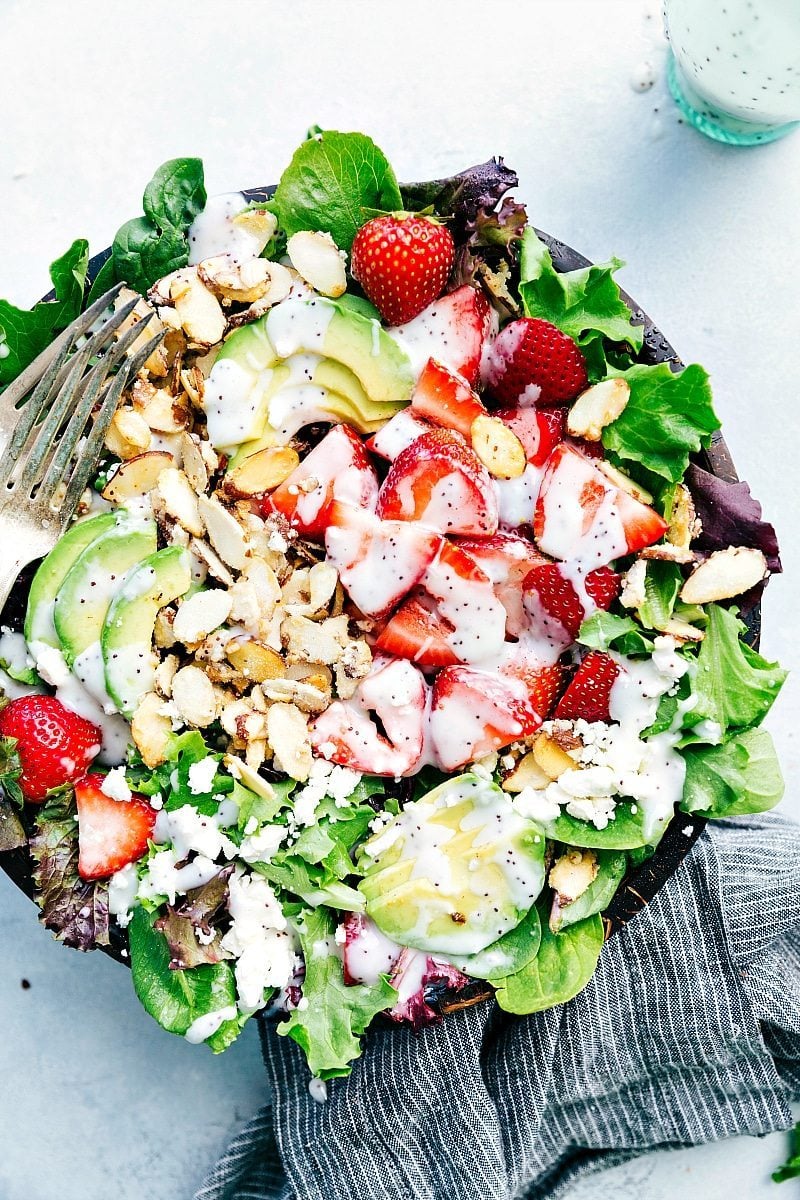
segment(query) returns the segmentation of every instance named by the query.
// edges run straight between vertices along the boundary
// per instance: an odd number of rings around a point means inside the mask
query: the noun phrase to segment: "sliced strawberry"
[[[558,560],[571,560],[588,569],[607,564],[615,559],[643,548],[660,539],[666,530],[666,523],[658,513],[609,481],[585,456],[571,446],[562,444],[553,451],[546,467],[535,509],[534,532],[539,548]]]
[[[526,686],[519,680],[482,672],[468,667],[444,667],[434,682],[429,728],[432,745],[438,765],[445,771],[455,770],[534,732],[542,722],[528,698]]]
[[[430,424],[415,417],[410,408],[406,408],[397,413],[376,433],[364,445],[374,454],[391,462],[420,436],[433,428]]]
[[[605,456],[602,442],[598,441],[592,441],[582,438],[573,437],[568,435],[563,439],[566,443],[582,453],[588,458],[596,460],[602,460]],[[557,410],[563,413],[565,410]]]
[[[498,525],[497,503],[489,474],[460,436],[446,429],[435,429],[418,438],[395,459],[379,492],[376,511],[380,518],[418,522],[440,532],[476,536],[489,536],[496,532]]]
[[[597,609],[607,610],[620,593],[622,584],[621,576],[606,565],[592,571],[585,577],[584,584],[585,590],[593,601]]]
[[[265,500],[265,509],[282,513],[303,536],[322,540],[328,523],[330,506],[335,501],[341,501],[359,508],[373,509],[378,490],[378,480],[361,439],[348,425],[334,426],[279,487]]]
[[[561,663],[557,663],[541,668],[529,682],[529,699],[532,707],[544,720],[549,716],[565,678],[566,669]]]
[[[522,403],[536,403],[542,406],[566,405],[588,386],[588,378],[584,356],[574,340],[551,323],[537,318],[523,317],[506,325],[494,341],[486,357],[483,370],[484,380],[491,392],[501,404],[512,406]]]
[[[468,284],[438,299],[412,320],[388,331],[406,352],[419,375],[430,357],[464,378],[470,386],[477,382],[484,344],[492,329],[493,311],[481,292]]]
[[[567,668],[558,661],[544,666],[525,638],[515,643],[508,643],[503,656],[497,665],[498,672],[506,677],[523,681],[531,705],[543,720],[548,717],[566,677]]]
[[[499,410],[495,415],[511,428],[523,444],[529,463],[538,467],[543,466],[553,450],[563,439],[566,419],[564,408],[540,409],[530,406]]]
[[[437,612],[434,604],[423,594],[409,597],[388,621],[375,643],[376,649],[395,656],[408,659],[423,667],[434,668],[455,664],[460,662],[447,639],[454,631]]]
[[[457,431],[469,441],[472,424],[477,416],[486,415],[487,410],[479,398],[466,381],[432,358],[426,363],[411,399],[411,409],[418,417],[435,425]]]
[[[610,718],[609,707],[612,687],[619,673],[618,665],[607,654],[597,651],[590,651],[582,661],[555,710],[555,719],[574,720],[582,719],[588,722],[608,722]]]
[[[491,580],[477,565],[474,559],[458,546],[444,540],[436,557],[429,566],[422,580],[422,587],[435,603],[439,618],[453,630],[445,634],[446,640],[460,662],[477,663],[496,658],[502,649],[505,637],[506,613],[494,590]]]
[[[422,674],[409,662],[399,659],[376,659],[369,674],[359,685],[353,697],[348,701],[335,700],[312,724],[312,743],[318,754],[329,760],[362,772],[393,777],[400,777],[414,772],[423,754],[428,689]]]
[[[572,569],[568,571],[564,564],[545,561],[533,568],[524,580],[523,588],[526,592],[534,590],[538,593],[539,602],[549,615],[560,622],[573,639],[577,638],[582,622],[598,609],[607,609],[619,593],[621,584],[620,576],[606,565],[584,575],[578,570]]]
[[[103,775],[90,774],[75,782],[75,796],[78,814],[79,874],[85,880],[107,878],[128,864],[137,860],[145,853],[155,825],[156,814],[144,798],[134,794],[130,800],[116,800],[102,791]]]
[[[329,510],[325,544],[328,559],[338,571],[341,582],[354,604],[366,615],[377,617],[385,615],[417,585],[438,552],[442,541],[439,535],[414,523],[405,521],[382,521],[370,512],[334,501]]]
[[[522,600],[522,583],[531,568],[546,561],[533,544],[526,538],[514,533],[499,532],[490,538],[476,539],[459,539],[456,544],[470,556],[491,581],[496,595],[506,611],[506,631],[509,636],[518,637],[526,623]]]

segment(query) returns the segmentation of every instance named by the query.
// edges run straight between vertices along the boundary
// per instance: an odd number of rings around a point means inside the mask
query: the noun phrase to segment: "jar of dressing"
[[[670,44],[669,85],[677,104],[691,124],[714,139],[739,146],[773,141],[800,125],[800,0],[664,0],[665,27]]]

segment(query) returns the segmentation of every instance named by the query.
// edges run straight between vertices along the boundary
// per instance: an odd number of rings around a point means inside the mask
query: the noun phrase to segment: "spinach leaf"
[[[651,655],[653,647],[652,640],[646,636],[639,625],[630,617],[622,617],[606,611],[598,611],[582,623],[577,640],[580,643],[596,650],[606,651],[613,649],[626,656]]]
[[[234,971],[228,962],[202,965],[183,970],[170,970],[170,948],[164,936],[154,926],[154,914],[147,914],[142,907],[136,907],[129,929],[129,941],[134,989],[145,1010],[167,1031],[183,1036],[196,1018],[237,1004]]]
[[[324,131],[301,144],[281,177],[273,199],[273,207],[283,231],[289,236],[299,231],[312,229],[329,232],[340,249],[349,251],[357,231],[367,218],[366,210],[394,211],[402,209],[402,200],[395,175],[386,157],[370,138],[363,134]]]
[[[772,1174],[773,1181],[779,1183],[800,1176],[800,1122],[798,1122],[790,1134],[790,1154],[785,1163]]]
[[[637,610],[639,618],[646,629],[663,630],[672,616],[683,579],[682,571],[678,564],[664,561],[651,560],[646,562],[644,585],[645,603]]]
[[[207,198],[204,183],[203,162],[197,158],[180,158],[168,161],[159,167],[145,189],[143,197],[143,208],[146,217],[160,230],[169,229],[186,230],[203,209]]]
[[[542,940],[537,956],[522,970],[505,978],[490,980],[496,988],[496,998],[501,1008],[515,1014],[522,1015],[544,1010],[568,1001],[584,988],[595,971],[604,939],[603,921],[598,913],[570,926],[562,932],[552,933],[546,920],[542,921]]]
[[[550,929],[555,933],[577,922],[604,910],[612,900],[625,874],[627,866],[627,856],[624,852],[597,850],[598,874],[581,896],[568,904],[560,905],[555,897],[549,920]]]
[[[541,940],[541,921],[538,909],[534,906],[518,925],[482,951],[469,956],[450,956],[450,962],[473,978],[486,980],[511,975],[523,969],[537,955]]]
[[[779,803],[784,793],[784,783],[772,738],[765,729],[746,730],[720,746],[689,746],[682,751],[686,764],[686,778],[681,810],[709,818],[721,818],[766,811]]]
[[[106,881],[87,882],[78,875],[78,830],[73,790],[69,788],[53,794],[44,806],[37,810],[36,826],[30,841],[34,880],[43,923],[66,945],[85,951],[109,944],[108,885]]]
[[[595,849],[626,850],[653,844],[661,839],[669,819],[662,820],[653,831],[645,832],[645,816],[641,807],[628,801],[622,801],[617,804],[614,817],[604,829],[598,829],[590,822],[576,818],[565,812],[543,827],[548,837],[572,846]]]
[[[0,300],[0,387],[12,382],[50,343],[56,334],[65,328],[78,316],[81,310],[89,256],[88,242],[82,239],[75,241],[66,253],[50,266],[50,276],[56,298],[51,301],[41,301],[29,310],[20,309],[5,300]]]
[[[702,721],[709,721],[719,726],[723,737],[730,731],[747,729],[760,724],[774,702],[788,673],[777,664],[769,662],[740,639],[739,633],[745,628],[732,611],[717,604],[708,604],[706,608],[708,620],[705,636],[696,659],[690,666],[692,690],[696,698],[695,706],[684,715],[684,728],[692,730]]]
[[[605,360],[602,339],[626,343],[634,350],[639,350],[643,343],[643,326],[632,324],[630,310],[623,300],[612,274],[623,265],[619,259],[562,273],[556,272],[549,250],[532,227],[528,227],[523,235],[520,252],[520,294],[526,316],[549,320],[574,339],[587,355],[592,376],[598,378],[604,375]]]
[[[308,1002],[306,1009],[294,1009],[287,1020],[278,1026],[278,1033],[292,1038],[304,1049],[312,1075],[327,1079],[349,1074],[349,1064],[361,1054],[360,1039],[376,1014],[393,1006],[398,994],[383,975],[375,985],[345,985],[342,962],[334,948],[333,936],[335,927],[333,913],[321,908],[305,913],[297,928],[305,960],[305,976],[301,993]]]
[[[631,387],[629,401],[621,415],[603,430],[602,441],[607,450],[615,452],[623,462],[639,463],[655,474],[672,483],[680,482],[688,466],[690,453],[710,444],[712,433],[721,426],[713,407],[711,391],[706,371],[696,363],[675,374],[665,362],[654,366],[637,364],[624,371],[612,370],[611,374],[625,379]]]

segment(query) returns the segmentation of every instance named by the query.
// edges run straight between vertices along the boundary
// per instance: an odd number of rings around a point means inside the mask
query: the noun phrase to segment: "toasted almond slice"
[[[551,781],[551,777],[545,773],[532,752],[523,756],[513,769],[506,775],[501,784],[502,789],[510,793],[518,793],[529,787],[539,790],[544,789]]]
[[[697,556],[691,549],[673,544],[669,542],[663,542],[647,547],[640,552],[640,557],[645,560],[652,560],[672,562],[682,564],[695,562]]]
[[[596,854],[591,850],[571,849],[556,860],[550,870],[548,877],[549,884],[558,894],[561,904],[569,904],[581,896],[594,881],[598,874],[599,868]]]
[[[138,413],[131,408],[124,407],[117,410],[106,433],[105,444],[111,453],[124,460],[129,460],[140,455],[149,449],[151,441],[151,432],[147,424]]]
[[[246,259],[240,262],[229,253],[223,253],[201,262],[198,266],[198,274],[203,283],[226,302],[252,303],[264,296],[268,289],[270,281],[270,265],[266,260],[259,258]]]
[[[681,589],[680,597],[686,604],[702,604],[727,599],[740,595],[768,576],[768,564],[761,550],[747,547],[729,547],[714,552],[695,568]]]
[[[217,715],[217,699],[211,682],[203,670],[198,667],[189,665],[180,669],[173,678],[172,685],[173,702],[181,715],[188,724],[204,729],[213,722]]]
[[[268,781],[261,776],[257,770],[250,768],[242,759],[228,753],[223,760],[225,766],[232,776],[263,799],[272,800],[275,795],[274,790]]]
[[[276,446],[266,448],[247,457],[226,477],[224,485],[225,490],[235,496],[244,498],[261,495],[273,490],[283,483],[299,464],[299,456],[295,450],[288,446]]]
[[[174,467],[168,467],[158,476],[157,491],[164,505],[166,512],[176,520],[187,532],[196,536],[202,536],[205,530],[198,508],[198,497],[192,488],[186,475],[182,470]]]
[[[555,781],[567,770],[575,769],[577,763],[556,742],[545,733],[539,733],[535,739],[532,750],[534,760],[549,780]]]
[[[258,242],[254,248],[260,256],[274,235],[277,228],[277,218],[271,211],[261,208],[247,208],[232,218],[232,224],[247,231]]]
[[[210,575],[225,587],[231,587],[234,583],[234,577],[210,545],[206,542],[195,538],[190,543],[190,550],[196,557],[204,562]]]
[[[146,766],[152,770],[165,761],[167,746],[173,732],[171,719],[164,713],[164,702],[156,693],[150,692],[143,697],[134,714],[131,723],[131,736]]]
[[[152,377],[165,377],[169,370],[169,356],[162,342],[145,361],[144,368]],[[126,332],[137,324],[146,316],[155,312],[149,303],[140,296],[136,305],[132,312],[115,331],[115,338],[119,339]],[[130,358],[144,347],[163,327],[158,316],[151,319],[146,327],[129,348],[127,353]],[[114,301],[115,312],[139,295],[129,288],[123,288]]]
[[[221,626],[229,617],[232,605],[232,599],[226,591],[215,589],[198,591],[180,603],[173,624],[173,631],[177,640],[186,645],[195,645]]]
[[[568,412],[567,421],[567,430],[570,435],[595,442],[600,441],[603,429],[618,418],[624,410],[630,398],[630,387],[626,380],[618,378],[602,380],[579,395]]]
[[[168,654],[160,663],[155,672],[155,685],[158,692],[163,696],[167,698],[171,697],[172,681],[179,666],[179,660],[176,654]]]
[[[472,423],[470,432],[472,447],[476,455],[492,476],[501,479],[512,479],[520,477],[526,469],[527,461],[525,450],[516,434],[498,418],[481,414]]]
[[[266,715],[268,740],[273,753],[275,768],[280,771],[301,782],[307,781],[310,771],[312,759],[310,736],[306,716],[293,704],[279,702],[272,705]]]
[[[317,714],[325,710],[330,703],[330,693],[320,689],[305,681],[301,681],[289,678],[276,678],[263,681],[261,689],[267,701],[282,702],[289,702],[296,705],[302,712]]]
[[[613,484],[643,503],[650,505],[653,501],[653,495],[605,460],[599,459],[592,463]]]
[[[218,299],[205,285],[199,277],[196,268],[184,268],[177,272],[170,285],[170,296],[181,322],[182,327],[192,345],[202,348],[208,348],[221,341],[226,329],[226,319]]]
[[[333,684],[333,675],[331,670],[328,666],[318,663],[299,663],[287,666],[286,673],[288,678],[304,682],[323,692],[330,692]]]
[[[667,541],[677,547],[688,548],[693,540],[698,537],[701,530],[701,526],[690,490],[683,484],[679,484],[676,491],[666,537]]]
[[[134,405],[140,417],[150,430],[167,434],[178,433],[189,425],[190,416],[187,406],[174,397],[169,390],[161,387],[146,397],[142,395],[134,397]]]
[[[173,464],[174,460],[170,454],[162,451],[149,451],[123,463],[109,480],[101,493],[103,498],[113,503],[122,504],[126,501],[148,495],[155,487],[162,472]]]
[[[205,493],[209,480],[209,473],[201,451],[199,439],[193,435],[184,432],[181,437],[181,455],[183,469],[193,489],[199,494]]]
[[[330,563],[322,562],[313,565],[309,570],[308,580],[309,584],[309,608],[314,612],[318,612],[327,606],[334,596],[338,580],[338,572]]]
[[[694,641],[698,642],[704,640],[705,632],[682,619],[674,616],[664,625],[663,633],[672,637],[677,641],[684,643],[688,641]]]
[[[238,637],[228,642],[225,648],[226,656],[234,667],[251,683],[260,683],[282,677],[286,672],[286,665],[281,655],[269,647],[252,638]]]
[[[293,266],[300,276],[313,288],[324,295],[336,298],[346,291],[346,278],[344,262],[338,248],[329,233],[322,232],[302,231],[296,233],[289,238],[287,244],[287,254]]]
[[[206,527],[208,537],[213,547],[227,565],[237,571],[242,571],[246,562],[246,542],[244,531],[235,519],[215,497],[199,496],[198,503],[201,517]]]

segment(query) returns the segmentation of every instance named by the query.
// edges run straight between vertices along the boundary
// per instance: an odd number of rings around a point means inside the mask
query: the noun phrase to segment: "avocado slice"
[[[32,580],[28,597],[24,626],[24,636],[29,645],[39,644],[59,648],[60,642],[53,619],[55,597],[69,571],[82,552],[93,542],[117,523],[117,513],[104,512],[86,518],[72,525],[61,537],[51,552],[43,559]]]
[[[449,780],[410,804],[362,846],[358,864],[365,874],[358,887],[367,900],[366,910],[384,934],[401,944],[433,953],[464,956],[478,954],[517,926],[526,917],[544,885],[545,838],[536,825],[516,812],[510,797],[490,781],[469,772]]]
[[[131,567],[155,551],[157,546],[155,522],[132,520],[120,522],[89,544],[77,558],[66,575],[56,595],[54,605],[54,624],[68,665],[72,667],[76,658],[99,640],[105,617],[111,601]]]
[[[133,715],[142,697],[152,689],[157,661],[152,645],[155,622],[159,610],[188,591],[192,581],[189,553],[183,548],[173,546],[153,553],[130,570],[109,607],[100,640],[108,694],[123,714],[129,717]]]

